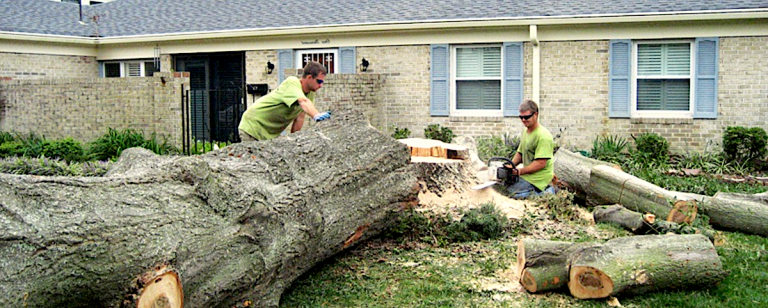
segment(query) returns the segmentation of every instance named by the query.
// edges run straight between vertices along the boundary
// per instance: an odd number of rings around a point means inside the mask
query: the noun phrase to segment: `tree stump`
[[[427,139],[410,138],[397,140],[409,146],[411,156],[411,163],[415,166],[417,177],[421,186],[421,192],[430,192],[435,194],[441,196],[447,192],[456,192],[461,193],[480,181],[472,166],[469,153],[467,147],[451,144],[444,143],[440,141]]]
[[[135,289],[136,277],[160,264],[172,266],[183,288],[184,307],[230,307],[249,299],[257,307],[276,307],[285,289],[299,276],[319,262],[380,232],[403,210],[417,205],[418,186],[407,147],[373,128],[360,113],[336,112],[332,120],[320,122],[308,130],[267,141],[240,143],[199,156],[157,156],[142,149],[127,149],[106,177],[52,177],[0,174],[0,307],[117,307],[131,294],[141,294]],[[150,302],[174,305],[176,299],[171,277],[165,276],[159,281],[153,280],[144,290],[151,290]]]
[[[648,235],[625,237],[610,240],[601,246],[588,247],[571,259],[568,287],[573,296],[582,299],[604,298],[621,294],[634,294],[699,286],[712,286],[723,280],[727,275],[711,242],[702,235],[673,235]]]

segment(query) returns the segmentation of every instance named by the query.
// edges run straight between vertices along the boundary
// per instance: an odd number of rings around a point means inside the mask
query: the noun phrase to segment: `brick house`
[[[120,0],[84,7],[81,21],[76,4],[43,0],[0,0],[0,80],[0,85],[14,83],[15,89],[28,89],[52,79],[87,79],[108,93],[112,88],[104,79],[152,76],[156,72],[190,72],[188,83],[192,89],[213,90],[242,89],[240,100],[250,104],[259,94],[244,89],[271,89],[308,59],[322,60],[333,73],[319,103],[341,100],[365,108],[375,127],[385,130],[393,126],[409,129],[418,136],[429,123],[449,127],[458,135],[478,136],[522,131],[516,108],[524,98],[540,102],[542,123],[554,132],[565,129],[563,143],[571,148],[588,149],[597,135],[610,134],[624,137],[643,132],[657,132],[669,140],[674,151],[705,150],[720,140],[723,127],[735,125],[768,129],[768,1],[508,1],[334,1],[313,3],[312,10],[300,1],[200,0]],[[17,112],[0,112],[0,130],[19,129],[22,121],[12,119]],[[215,124],[210,95],[197,103],[207,110],[197,127]],[[48,109],[29,112],[40,125],[53,121]],[[77,127],[97,124],[75,122],[69,132],[51,126],[49,134],[78,134]],[[176,129],[175,122],[153,127],[161,133]],[[139,121],[163,121],[166,111]],[[110,125],[137,122],[131,118],[114,120]],[[66,102],[55,101],[49,108],[66,108]]]

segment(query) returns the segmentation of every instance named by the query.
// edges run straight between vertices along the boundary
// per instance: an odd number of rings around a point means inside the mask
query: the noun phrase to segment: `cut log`
[[[434,193],[440,196],[447,192],[464,192],[480,181],[469,160],[444,159],[429,157],[412,157],[411,162],[415,167],[417,176],[422,192],[429,192]]]
[[[248,300],[256,307],[276,307],[284,290],[299,276],[321,261],[377,234],[391,223],[399,212],[418,204],[418,184],[407,147],[373,128],[360,113],[339,112],[334,108],[334,118],[297,133],[267,141],[240,143],[199,156],[157,156],[143,149],[127,149],[106,177],[52,177],[0,174],[0,303],[0,307],[115,307],[121,304],[139,275],[155,264],[169,264],[174,268],[183,286],[184,307],[230,307]]]
[[[727,193],[719,192],[707,202],[702,202],[699,207],[703,213],[709,216],[711,225],[717,229],[738,231],[750,234],[755,234],[764,236],[768,236],[768,203],[766,200],[767,193],[756,194]]]
[[[568,259],[573,252],[581,250],[585,247],[595,245],[591,243],[578,243],[531,239],[522,239],[518,242],[517,259],[517,265],[520,278],[520,282],[527,291],[533,293],[541,292],[558,289],[566,286],[569,272]]]
[[[606,166],[595,166],[590,175],[590,183],[588,191],[587,202],[592,205],[611,204],[620,204],[631,210],[643,213],[652,213],[657,217],[674,218],[683,217],[689,224],[695,218],[696,200],[692,199],[692,194],[684,194],[666,190],[622,171]],[[688,215],[678,215],[672,212],[674,203],[679,200],[685,200],[690,202],[679,203],[680,208],[676,212],[684,212]],[[707,197],[699,196],[703,199]]]
[[[561,147],[554,156],[554,173],[557,177],[559,181],[575,194],[579,199],[586,200],[591,171],[594,166],[601,165],[610,166],[614,168],[621,168],[616,165],[586,157],[578,153],[574,153]]]
[[[138,299],[137,308],[179,308],[183,307],[183,292],[180,280],[176,272],[166,266],[162,266],[139,278],[140,283],[143,287]]]
[[[672,206],[669,214],[665,220],[669,222],[691,224],[695,219],[697,215],[698,208],[696,200],[676,200]]]
[[[398,141],[407,145],[412,156],[417,157],[433,157],[451,159],[459,159],[463,160],[471,158],[467,147],[459,145],[445,143],[439,140],[416,138],[408,138],[406,139],[399,139]]]
[[[723,280],[727,275],[711,242],[702,235],[671,235],[649,235],[625,237],[610,240],[601,246],[587,247],[570,260],[569,290],[573,296],[582,299],[604,298],[621,294],[636,294],[657,291],[703,286],[712,286]]]
[[[629,210],[620,205],[612,205],[610,206],[597,206],[593,212],[594,219],[596,223],[614,223],[623,228],[638,235],[651,234],[664,234],[668,233],[681,234],[701,234],[707,237],[713,242],[715,242],[717,233],[714,230],[701,228],[696,228],[683,224],[655,219],[654,215],[650,214],[643,214]]]
[[[618,225],[631,232],[635,233],[642,232],[642,230],[646,229],[649,223],[653,223],[655,220],[655,215],[650,214],[650,216],[642,214],[638,212],[632,211],[620,205],[612,205],[608,206],[596,206],[593,211],[593,216],[595,223],[613,223]]]

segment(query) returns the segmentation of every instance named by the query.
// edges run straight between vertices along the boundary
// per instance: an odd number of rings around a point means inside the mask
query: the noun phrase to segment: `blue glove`
[[[318,122],[332,118],[331,117],[331,112],[329,111],[327,112],[319,113],[314,116],[313,119],[317,122]]]

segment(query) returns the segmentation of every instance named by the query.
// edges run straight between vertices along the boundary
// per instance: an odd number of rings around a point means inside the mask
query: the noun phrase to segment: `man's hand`
[[[328,112],[319,113],[314,116],[313,119],[317,122],[318,122],[329,119],[331,118],[331,114],[329,110]]]

